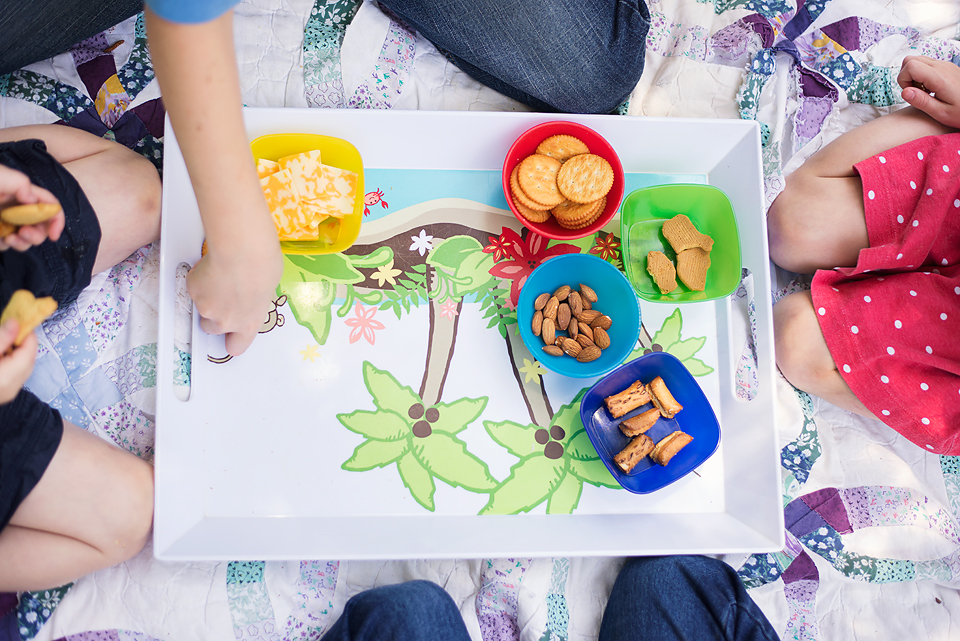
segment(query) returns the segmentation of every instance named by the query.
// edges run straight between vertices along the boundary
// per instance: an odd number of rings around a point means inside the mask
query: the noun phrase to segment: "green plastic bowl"
[[[668,303],[699,302],[726,297],[735,291],[741,279],[742,259],[738,230],[732,205],[724,192],[714,186],[699,184],[670,184],[637,189],[624,199],[621,209],[621,236],[625,271],[638,296],[645,301]],[[661,251],[676,264],[676,254],[661,232],[663,221],[683,213],[690,219],[700,232],[713,237],[714,245],[710,255],[711,265],[707,273],[705,290],[701,292],[689,289],[677,278],[678,288],[667,294],[662,294],[646,270],[648,251]]]

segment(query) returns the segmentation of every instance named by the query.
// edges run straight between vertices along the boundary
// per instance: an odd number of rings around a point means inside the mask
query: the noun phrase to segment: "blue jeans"
[[[478,81],[502,93],[544,112],[608,113],[616,109],[632,92],[643,71],[646,36],[651,22],[645,0],[379,0],[429,40],[455,64]],[[0,4],[0,33],[18,35],[0,39],[0,74],[11,72],[25,65],[62,53],[78,42],[111,27],[142,10],[142,0],[3,0]]]
[[[650,24],[649,12],[644,0],[378,0],[430,41],[462,70],[483,84],[541,111],[579,113],[611,113],[628,97],[640,79],[644,62],[646,37]]]
[[[43,60],[64,52],[74,45],[107,29],[112,27],[142,10],[143,0],[111,0],[95,1],[59,0],[1,0],[0,5],[0,33],[5,34],[0,40],[0,74],[9,73],[31,63]]]
[[[779,641],[772,627],[746,592],[733,569],[721,561],[701,556],[629,558],[617,577],[602,620],[599,641]],[[356,595],[349,600],[342,615],[321,641],[469,641],[469,636],[456,605],[443,589],[429,582],[416,581],[372,589]]]

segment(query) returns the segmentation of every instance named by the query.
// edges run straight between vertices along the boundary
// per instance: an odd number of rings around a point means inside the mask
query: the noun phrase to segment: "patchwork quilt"
[[[783,639],[821,641],[856,639],[951,639],[960,637],[960,458],[925,453],[878,422],[859,418],[795,389],[781,378],[777,389],[786,547],[777,553],[726,556]],[[149,547],[131,561],[50,591],[0,595],[0,639],[23,640],[247,639],[268,641],[319,638],[352,595],[370,587],[412,579],[430,579],[442,585],[457,603],[476,641],[560,641],[595,638],[606,599],[622,560],[578,557],[366,562],[310,559],[279,562],[168,563],[155,560]],[[923,0],[651,0],[646,70],[621,117],[660,116],[753,119],[762,127],[766,201],[772,203],[790,172],[824,144],[861,123],[902,106],[895,80],[902,57],[916,53],[948,60],[960,55],[960,4]],[[434,47],[374,3],[355,0],[249,0],[236,7],[238,55],[244,104],[262,106],[515,111],[527,108],[480,85],[452,66]],[[45,323],[36,368],[28,386],[78,425],[142,457],[153,459],[157,349],[158,245],[154,243],[97,277],[78,301]],[[141,17],[135,17],[59,56],[0,77],[0,126],[59,121],[119,141],[162,166],[164,111],[147,52]],[[809,284],[802,278],[778,271],[772,300]],[[608,260],[616,261],[619,238],[596,238]],[[748,344],[738,383],[746,395],[751,385]],[[386,208],[382,193],[370,192],[367,207]],[[186,382],[191,364],[184,350],[178,375]]]

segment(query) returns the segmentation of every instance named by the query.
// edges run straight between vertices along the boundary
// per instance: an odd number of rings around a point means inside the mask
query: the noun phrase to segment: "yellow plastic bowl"
[[[321,239],[309,241],[281,241],[281,249],[286,254],[310,255],[342,252],[351,246],[359,235],[363,214],[364,176],[362,159],[358,150],[351,143],[339,138],[316,134],[294,133],[281,133],[261,136],[251,142],[251,150],[255,159],[265,159],[276,161],[283,157],[307,151],[319,149],[321,153],[321,162],[326,165],[355,172],[358,176],[356,200],[353,213],[340,220],[336,219],[321,225]]]

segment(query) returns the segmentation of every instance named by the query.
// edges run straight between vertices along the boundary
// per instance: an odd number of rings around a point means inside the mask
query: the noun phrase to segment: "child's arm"
[[[904,58],[897,81],[902,90],[902,97],[907,102],[944,125],[953,128],[960,128],[960,67],[950,62],[930,58],[923,56],[908,56]]]
[[[35,334],[30,333],[19,347],[14,348],[13,343],[19,330],[19,323],[15,320],[9,320],[0,327],[0,405],[11,402],[17,395],[32,372],[37,349],[37,340]]]
[[[56,198],[47,190],[32,184],[25,174],[0,164],[0,209],[20,204],[47,203],[59,204]],[[48,238],[54,242],[58,239],[64,227],[64,215],[62,211],[53,218],[41,224],[20,227],[17,231],[0,238],[0,251],[12,248],[18,251],[25,251],[34,245],[38,245]]]

